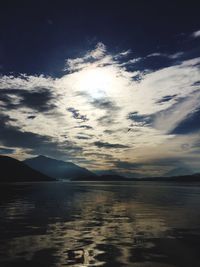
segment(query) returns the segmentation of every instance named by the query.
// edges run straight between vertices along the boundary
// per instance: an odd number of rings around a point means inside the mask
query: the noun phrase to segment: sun
[[[81,91],[84,91],[91,95],[92,97],[96,98],[104,96],[108,93],[107,92],[111,86],[112,80],[113,79],[112,75],[108,69],[107,68],[103,68],[98,67],[84,70],[80,73],[78,85]]]

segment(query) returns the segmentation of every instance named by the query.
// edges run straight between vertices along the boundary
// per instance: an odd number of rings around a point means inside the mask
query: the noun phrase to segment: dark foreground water
[[[192,267],[200,267],[200,185],[185,185],[154,183],[82,183],[56,183],[46,183],[0,186],[0,266],[43,267],[60,266],[99,266],[168,267],[177,266]]]

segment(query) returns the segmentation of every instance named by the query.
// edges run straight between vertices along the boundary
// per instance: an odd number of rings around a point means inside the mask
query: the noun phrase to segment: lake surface
[[[55,182],[51,183],[18,184],[0,187],[0,267],[17,266],[24,267],[99,266],[115,267],[120,266],[145,267],[172,267],[176,266],[193,267],[200,267],[200,186],[193,184],[180,185],[176,184],[168,184],[153,182],[133,183],[67,183]]]

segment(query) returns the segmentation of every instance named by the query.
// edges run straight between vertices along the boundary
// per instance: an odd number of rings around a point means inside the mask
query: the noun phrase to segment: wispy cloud
[[[71,107],[67,109],[72,115],[73,118],[81,121],[84,122],[89,120],[86,115],[84,115],[80,114],[79,110],[76,109],[72,107]]]
[[[116,144],[105,142],[97,141],[93,143],[95,144],[94,145],[100,148],[113,149],[119,149],[128,148],[128,146],[120,144]]]
[[[5,155],[7,154],[10,155],[8,154],[13,154],[15,151],[15,149],[6,148],[4,147],[0,147],[0,154],[4,155],[5,153]]]
[[[171,59],[177,59],[181,57],[184,53],[182,52],[178,52],[173,54],[169,54],[165,53],[156,52],[148,55],[146,56],[148,57],[165,57]]]
[[[156,158],[176,158],[178,163],[179,156],[184,164],[188,163],[192,169],[196,168],[192,159],[197,154],[192,144],[198,143],[199,137],[199,128],[200,88],[199,82],[200,72],[200,58],[185,59],[185,54],[181,51],[172,54],[157,52],[144,57],[133,57],[131,50],[119,51],[119,53],[110,53],[105,44],[99,42],[94,48],[87,51],[81,56],[67,59],[63,76],[58,78],[46,77],[42,75],[37,76],[23,74],[16,76],[0,76],[0,105],[1,111],[0,146],[17,155],[18,151],[23,149],[27,154],[43,153],[50,156],[55,154],[64,159],[72,158],[89,168],[109,168],[111,162],[128,162],[132,164],[137,164],[154,161],[153,165],[147,164],[150,172],[159,174],[159,163],[156,170]],[[153,68],[149,71],[145,65],[146,60],[151,58],[157,61],[156,57],[166,57],[171,62],[169,66],[160,65],[158,70]],[[113,163],[113,168],[122,170],[122,164]],[[168,165],[162,168],[166,172],[171,167],[168,159]],[[133,168],[129,165],[123,164],[124,168]],[[109,158],[103,156],[109,150]],[[147,169],[143,169],[143,174],[147,173]],[[191,144],[188,149],[187,144]]]
[[[199,38],[200,36],[200,30],[196,30],[198,31],[193,32],[191,35],[192,38]]]
[[[101,59],[104,59],[106,64],[105,56],[106,52],[106,48],[104,44],[100,42],[98,42],[94,50],[88,51],[83,57],[72,59],[67,59],[66,62],[66,66],[64,70],[67,70],[71,72],[75,71],[80,70],[88,66],[90,66],[91,63],[102,60],[102,63],[100,64],[103,64],[103,60]]]

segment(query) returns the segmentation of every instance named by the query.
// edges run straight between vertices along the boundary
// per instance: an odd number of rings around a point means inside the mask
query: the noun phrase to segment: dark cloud
[[[141,115],[137,113],[139,112],[132,112],[128,114],[127,118],[132,121],[136,123],[139,123],[139,127],[140,126],[150,125],[153,121],[153,120],[152,116],[148,115]]]
[[[194,86],[200,86],[200,81],[198,81],[192,84]]]
[[[139,83],[140,82],[142,81],[144,77],[143,78],[143,73],[139,73],[141,74],[138,74],[132,77],[132,80]]]
[[[88,130],[92,130],[94,128],[88,125],[78,125],[80,126],[76,126],[76,128],[80,128]]]
[[[20,130],[20,128],[18,127],[13,126],[8,123],[13,120],[9,118],[9,116],[4,115],[0,115],[0,141],[4,146],[11,147],[16,147],[26,149],[27,149],[32,152],[30,153],[37,154],[42,154],[52,156],[58,156],[58,157],[71,155],[75,151],[81,151],[82,149],[81,148],[74,145],[73,143],[67,142],[60,143],[56,141],[51,137],[49,136],[45,136],[38,134],[30,132]]]
[[[102,116],[99,118],[97,120],[98,123],[103,126],[108,126],[115,123],[113,115],[112,118],[110,114],[108,114],[103,116]]]
[[[98,98],[100,99],[96,99],[91,102],[92,105],[97,108],[102,109],[110,110],[112,111],[117,110],[120,108],[118,107],[117,107],[115,103],[108,98]]]
[[[200,108],[198,109],[192,113],[188,115],[186,119],[185,119],[181,122],[179,124],[176,128],[171,131],[171,134],[187,134],[196,132],[200,130]]]
[[[114,144],[106,142],[105,142],[98,141],[94,142],[94,145],[100,148],[114,149],[113,148],[115,149],[116,148],[128,148],[128,146],[120,144]]]
[[[117,131],[115,130],[116,131],[113,130],[104,130],[104,133],[111,135]]]
[[[55,106],[52,102],[54,100],[54,96],[52,92],[48,89],[42,88],[38,88],[37,91],[29,92],[27,92],[27,91],[22,94],[23,98],[23,99],[21,102],[21,104],[28,107],[36,110],[40,112],[43,112],[51,110],[56,107]]]
[[[79,110],[76,109],[72,107],[71,107],[67,109],[72,115],[73,118],[81,121],[84,122],[89,120],[86,115],[84,115],[80,114]]]
[[[79,135],[75,137],[80,140],[88,140],[92,138],[88,136],[83,136]]]
[[[15,149],[7,148],[0,147],[0,154],[13,154],[15,151]]]
[[[160,103],[158,104],[163,103],[164,103],[169,101],[175,98],[176,98],[177,95],[175,94],[173,95],[169,95],[165,96],[161,99],[156,102],[156,103]]]
[[[40,112],[46,112],[55,108],[55,104],[53,104],[54,96],[54,95],[51,90],[46,88],[37,87],[30,91],[19,89],[1,89],[0,92],[0,99],[4,104],[3,108],[8,109],[15,109],[23,107],[27,107],[37,111]]]
[[[31,116],[27,116],[27,119],[33,119],[37,117],[34,115],[29,115]]]

